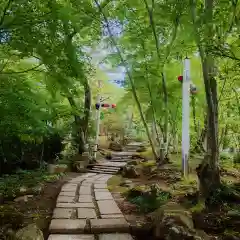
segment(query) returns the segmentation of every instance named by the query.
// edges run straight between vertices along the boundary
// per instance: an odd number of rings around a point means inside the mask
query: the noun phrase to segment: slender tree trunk
[[[158,157],[157,154],[155,147],[153,143],[149,129],[147,125],[147,123],[144,117],[140,103],[138,99],[137,92],[131,75],[129,71],[127,66],[126,66],[126,62],[123,57],[121,52],[114,38],[110,28],[108,20],[102,8],[97,0],[94,0],[99,10],[102,14],[108,31],[112,42],[115,47],[120,58],[122,63],[126,68],[126,73],[128,77],[132,90],[133,96],[136,102],[137,107],[140,114],[140,116],[146,131],[155,159],[157,160]]]
[[[84,93],[85,97],[84,110],[84,116],[81,121],[82,122],[82,126],[85,140],[87,140],[88,129],[88,125],[90,116],[91,104],[91,90],[89,85],[87,81],[84,84]]]
[[[201,56],[203,76],[205,89],[205,93],[207,105],[207,153],[204,160],[197,168],[197,172],[200,184],[200,192],[202,196],[206,199],[210,197],[220,186],[220,176],[218,164],[219,153],[218,144],[218,109],[217,88],[217,84],[215,76],[215,66],[213,58],[209,55],[207,46],[211,45],[213,35],[213,0],[205,0],[205,4],[204,21],[203,25],[204,29],[204,35],[203,39],[200,38],[201,36],[198,30],[198,27],[196,23],[196,4],[195,0],[190,0],[190,5],[192,9],[192,18],[195,32],[196,42]],[[205,44],[203,47],[203,41]]]

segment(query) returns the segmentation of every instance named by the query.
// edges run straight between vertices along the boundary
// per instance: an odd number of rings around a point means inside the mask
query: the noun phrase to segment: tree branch
[[[8,9],[10,5],[13,0],[8,0],[7,4],[6,5],[3,10],[3,13],[0,19],[0,28],[2,24],[3,24],[4,20],[5,17]]]
[[[4,72],[0,73],[0,74],[4,75],[11,74],[18,74],[25,73],[31,71],[32,71],[38,68],[42,65],[44,65],[42,63],[32,68],[25,70],[17,72],[11,71],[13,72]]]

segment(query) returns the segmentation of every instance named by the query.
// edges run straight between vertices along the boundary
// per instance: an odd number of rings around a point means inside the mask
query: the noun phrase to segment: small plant
[[[157,185],[152,185],[148,190],[144,190],[144,188],[138,187],[133,188],[128,191],[125,195],[126,197],[129,201],[137,206],[140,212],[146,213],[151,212],[155,210],[165,203],[171,198],[171,194],[169,192],[163,191],[156,186]]]
[[[220,155],[220,160],[224,161],[225,160],[229,160],[227,159],[231,160],[233,156],[231,156],[233,155],[227,152],[221,152]]]
[[[233,158],[234,165],[235,164],[240,164],[240,152],[239,152],[235,154]]]
[[[39,169],[31,171],[27,170],[20,170],[15,173],[17,174],[9,175],[3,175],[0,179],[0,193],[3,197],[5,199],[10,200],[20,195],[25,194],[30,191],[35,194],[37,192],[33,189],[37,186],[41,185],[41,183],[55,181],[60,178],[63,174],[50,174],[44,169]]]
[[[191,208],[191,212],[199,213],[203,211],[205,208],[205,203],[204,202],[200,202],[198,203],[194,206]]]
[[[152,160],[150,161],[143,162],[141,163],[142,167],[155,167],[156,165],[156,161]]]

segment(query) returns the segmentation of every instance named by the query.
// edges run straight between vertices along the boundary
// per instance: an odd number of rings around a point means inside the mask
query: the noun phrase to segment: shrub
[[[239,152],[235,154],[233,158],[234,165],[235,164],[240,164],[240,152]]]
[[[232,154],[231,154],[227,152],[221,152],[220,155],[220,160],[224,160],[222,161],[227,160],[230,159],[228,160],[232,159]]]
[[[48,173],[45,169],[40,169],[31,171],[27,170],[20,170],[15,173],[17,174],[9,175],[3,175],[0,179],[0,195],[2,195],[4,199],[12,199],[18,196],[26,193],[25,191],[21,192],[21,188],[31,189],[42,183],[57,180],[63,174],[57,174],[53,175]],[[34,189],[32,192],[34,193]]]
[[[148,190],[144,190],[144,188],[138,187],[133,188],[126,192],[125,196],[129,201],[137,206],[140,212],[146,213],[151,212],[155,210],[165,203],[166,203],[167,200],[171,198],[171,194],[158,188],[156,185],[151,185],[149,189]]]

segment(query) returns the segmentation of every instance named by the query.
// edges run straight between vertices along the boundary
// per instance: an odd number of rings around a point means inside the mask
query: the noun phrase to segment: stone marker
[[[97,218],[97,216],[95,210],[96,209],[86,208],[79,208],[77,209],[78,213],[78,218],[81,219],[85,219],[87,218],[92,219]]]
[[[121,234],[117,233],[114,233],[110,234],[101,234],[98,236],[98,240],[133,240],[133,239],[130,234],[123,233]]]
[[[58,219],[70,219],[74,212],[74,209],[68,208],[67,209],[63,208],[55,208],[53,214],[53,218]]]
[[[50,233],[83,233],[86,225],[86,221],[84,220],[74,219],[53,219],[51,222],[49,229]]]
[[[74,203],[74,198],[76,197],[72,196],[74,197],[66,196],[59,196],[57,199],[57,203]]]
[[[90,195],[82,195],[80,196],[79,197],[78,202],[83,203],[92,203],[92,196]]]
[[[121,232],[128,233],[130,230],[129,226],[125,219],[121,219],[123,218],[119,219],[92,219],[90,220],[91,224],[91,232],[94,233],[112,233]]]
[[[121,214],[121,212],[114,200],[99,200],[101,201],[97,201],[97,202],[99,209],[101,215],[114,214]]]
[[[94,235],[90,235],[86,234],[87,235],[83,234],[85,235],[81,234],[77,235],[63,235],[57,234],[53,234],[49,236],[48,240],[92,240],[96,239],[94,237]]]
[[[92,202],[90,203],[63,203],[59,202],[56,207],[63,208],[94,208],[94,204]]]
[[[109,192],[95,192],[96,201],[97,200],[112,200],[113,198],[111,193]]]

